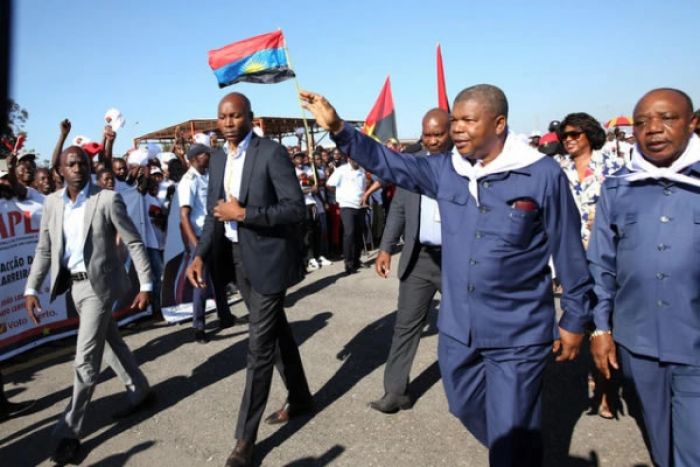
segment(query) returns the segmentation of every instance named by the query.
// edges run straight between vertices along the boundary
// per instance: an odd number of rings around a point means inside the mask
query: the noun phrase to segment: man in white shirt
[[[99,375],[103,353],[107,363],[115,372],[127,389],[129,406],[113,414],[115,418],[125,417],[149,405],[154,400],[149,385],[129,349],[120,336],[112,312],[112,305],[129,286],[129,279],[115,249],[117,233],[128,248],[141,284],[140,291],[131,304],[132,309],[145,309],[148,305],[152,288],[151,270],[143,243],[128,215],[121,197],[113,191],[101,190],[90,183],[90,162],[81,147],[71,146],[60,154],[60,170],[65,182],[65,188],[46,197],[43,210],[39,239],[25,290],[25,305],[30,318],[37,324],[43,317],[37,293],[49,271],[51,300],[70,289],[80,318],[76,347],[74,370],[75,374],[72,399],[54,430],[54,436],[60,440],[51,459],[60,465],[80,460],[80,434],[86,410]]]
[[[340,207],[343,230],[343,252],[346,274],[356,273],[360,265],[360,255],[362,248],[362,240],[365,212],[361,204],[362,196],[367,187],[367,180],[365,171],[352,159],[348,158],[348,163],[337,168],[327,182],[327,186],[334,187],[336,200]]]
[[[207,192],[209,181],[208,167],[211,154],[211,148],[203,144],[193,144],[187,152],[190,167],[178,185],[178,196],[180,208],[180,228],[188,259],[193,258],[204,224],[207,213]],[[194,340],[199,343],[207,343],[208,339],[205,332],[205,305],[206,299],[213,289],[218,314],[220,318],[220,327],[224,328],[232,326],[235,320],[230,311],[227,300],[225,287],[213,286],[208,265],[204,270],[204,278],[205,288],[194,288],[192,292]]]

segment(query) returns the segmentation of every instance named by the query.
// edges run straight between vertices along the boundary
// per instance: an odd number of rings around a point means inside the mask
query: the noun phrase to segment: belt
[[[426,251],[430,253],[441,253],[442,247],[439,245],[429,245],[421,244],[422,248]]]
[[[79,273],[74,273],[70,275],[71,280],[72,282],[76,282],[83,281],[88,279],[88,276],[86,272],[77,272]]]

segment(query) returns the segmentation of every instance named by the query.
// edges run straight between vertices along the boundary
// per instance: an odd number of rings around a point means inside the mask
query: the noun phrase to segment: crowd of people
[[[282,307],[286,290],[308,274],[341,259],[348,276],[359,271],[361,252],[379,246],[375,269],[380,277],[389,277],[392,253],[403,243],[396,323],[384,375],[384,395],[369,405],[384,414],[411,408],[413,401],[407,391],[410,370],[433,297],[441,291],[438,359],[450,410],[490,452],[491,466],[540,465],[542,374],[552,349],[560,362],[575,359],[587,332],[596,366],[590,371],[600,396],[599,415],[610,419],[611,369],[621,369],[640,394],[652,456],[658,465],[700,465],[697,386],[700,382],[700,327],[698,304],[700,216],[697,206],[700,166],[699,118],[688,95],[675,89],[656,89],[644,95],[635,108],[633,134],[605,130],[593,116],[578,111],[550,124],[549,133],[522,138],[509,132],[507,96],[495,86],[477,85],[461,91],[451,112],[433,108],[424,115],[420,142],[408,148],[393,140],[378,143],[342,121],[330,103],[318,94],[301,92],[303,104],[330,134],[337,147],[308,150],[280,145],[254,132],[251,102],[241,93],[226,94],[217,107],[217,132],[184,136],[179,130],[169,151],[150,143],[114,157],[115,130],[106,125],[101,144],[82,140],[64,149],[72,124],[64,119],[49,168],[37,167],[34,154],[13,154],[0,178],[0,196],[45,203],[39,242],[25,293],[29,316],[38,323],[37,289],[50,273],[52,297],[70,289],[80,317],[73,396],[54,433],[59,441],[52,458],[60,464],[78,458],[80,431],[103,355],[126,386],[130,404],[116,416],[128,416],[154,403],[155,395],[116,328],[111,312],[117,290],[103,272],[124,263],[108,245],[124,244],[138,274],[141,289],[130,306],[141,309],[151,305],[157,318],[169,211],[177,192],[180,231],[188,256],[187,274],[192,286],[194,340],[206,343],[204,300],[213,295],[222,329],[238,322],[228,308],[226,289],[233,280],[249,312],[249,347],[245,389],[228,466],[250,465],[275,365],[288,389],[287,401],[264,421],[275,424],[312,411],[313,401],[296,344]],[[0,418],[27,412],[32,404],[11,402],[0,396]],[[554,291],[561,293],[562,318],[555,319]],[[86,208],[104,212],[84,226]]]

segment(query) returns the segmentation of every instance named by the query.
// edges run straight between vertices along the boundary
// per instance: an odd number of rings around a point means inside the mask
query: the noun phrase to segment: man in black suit
[[[252,130],[252,113],[249,100],[242,93],[230,93],[221,100],[218,107],[217,126],[227,143],[211,156],[206,219],[193,261],[188,271],[189,280],[197,287],[203,287],[203,267],[209,256],[219,257],[230,250],[236,282],[250,315],[249,342],[246,381],[236,429],[237,442],[227,461],[226,466],[252,466],[253,448],[271,385],[273,365],[277,366],[288,391],[288,398],[283,408],[266,418],[267,423],[281,423],[312,408],[312,400],[297,346],[284,313],[283,305],[286,289],[303,278],[304,266],[301,259],[302,249],[298,227],[305,217],[304,199],[293,166],[284,147],[270,140],[257,137]]]
[[[380,277],[387,278],[390,270],[392,252],[402,235],[405,243],[399,262],[398,276],[400,280],[398,306],[392,342],[384,373],[384,383],[385,393],[383,397],[370,403],[370,407],[384,413],[392,413],[411,407],[412,402],[407,390],[411,366],[417,350],[422,330],[425,324],[432,299],[441,286],[441,238],[439,213],[436,200],[398,188],[387,220],[375,266],[376,271]],[[427,112],[422,121],[422,136],[423,150],[416,157],[447,152],[453,147],[449,134],[449,114],[444,110],[436,108]]]

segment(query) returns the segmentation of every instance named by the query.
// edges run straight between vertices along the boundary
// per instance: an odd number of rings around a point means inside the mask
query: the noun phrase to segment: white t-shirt
[[[201,236],[206,216],[207,192],[209,178],[207,173],[201,174],[191,166],[178,184],[177,190],[180,207],[189,206],[191,209],[189,219],[195,234],[198,238]]]
[[[361,197],[367,187],[367,181],[364,169],[360,168],[353,170],[349,163],[341,166],[336,169],[327,181],[327,185],[336,187],[335,199],[341,208],[352,208],[359,209],[361,206]]]
[[[313,180],[313,170],[307,166],[300,167],[295,167],[295,171],[301,187],[303,191],[310,187],[305,185],[302,181],[305,176],[310,180]],[[313,194],[309,192],[310,193],[304,193],[304,199],[307,206],[316,204],[314,198]]]
[[[146,247],[155,249],[164,250],[165,244],[165,231],[156,226],[153,222],[150,215],[152,213],[162,214],[163,210],[162,203],[155,197],[147,193],[148,194],[143,195],[144,201],[145,214],[146,236],[144,240]]]

